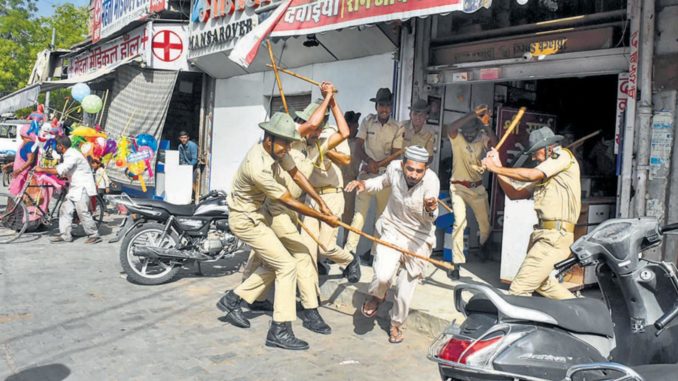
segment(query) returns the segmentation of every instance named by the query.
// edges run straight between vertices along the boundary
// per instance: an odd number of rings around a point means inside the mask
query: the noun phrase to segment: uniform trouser
[[[381,245],[376,245],[375,249],[376,253],[373,264],[374,275],[368,291],[370,295],[383,299],[391,285],[391,281],[396,273],[400,269],[396,282],[395,302],[390,312],[391,321],[397,325],[403,324],[408,316],[410,304],[418,281],[418,277],[413,277],[401,263],[404,255],[397,251]]]
[[[570,257],[570,246],[573,242],[573,234],[555,230],[535,229],[531,235],[527,255],[512,282],[509,293],[513,295],[530,296],[535,291],[546,297],[554,299],[567,299],[576,297],[556,280],[552,273],[555,264]]]
[[[308,217],[303,217],[303,223],[308,229],[323,245],[328,251],[321,250],[315,241],[310,237],[306,231],[302,230],[301,235],[305,240],[312,256],[316,271],[314,279],[318,287],[317,260],[317,254],[319,253],[341,266],[347,266],[353,259],[353,255],[345,251],[337,245],[338,228],[327,225],[314,218]],[[331,193],[321,194],[320,196],[334,215],[340,215],[344,207],[344,196],[342,191],[335,193]],[[316,201],[311,199],[309,204],[312,208],[317,209]]]
[[[260,267],[233,291],[248,303],[253,303],[264,290],[263,285],[275,281],[275,291],[273,320],[277,322],[287,322],[296,320],[296,310],[295,293],[297,277],[296,269],[297,261],[283,244],[271,227],[267,226],[263,221],[256,221],[245,214],[232,211],[229,217],[229,225],[233,233],[241,240],[247,244],[256,252],[255,257],[266,265]]]
[[[341,213],[341,218],[344,223],[351,224],[352,220],[355,210],[356,192],[344,192],[344,200],[345,202],[344,209]]]
[[[382,213],[387,205],[390,194],[390,188],[387,188],[375,193],[362,192],[357,194],[355,198],[355,211],[352,219],[351,226],[358,230],[362,230],[367,216],[372,198],[376,199],[377,206],[375,219],[377,219]],[[344,248],[347,252],[356,253],[360,238],[360,235],[353,232],[349,232],[347,238]],[[370,177],[358,177],[362,180],[372,177],[377,175],[370,175]]]
[[[91,213],[89,209],[90,202],[90,198],[83,189],[81,193],[80,198],[74,201],[67,196],[64,200],[60,208],[59,223],[59,230],[63,239],[67,241],[72,240],[72,231],[73,213],[76,212],[86,234],[91,237],[98,237],[98,230]]]
[[[481,186],[473,188],[468,188],[462,185],[455,184],[451,186],[452,204],[452,208],[454,213],[453,240],[453,262],[457,264],[462,264],[466,262],[464,254],[464,231],[467,226],[467,206],[470,207],[478,223],[480,235],[480,245],[483,245],[489,237],[490,232],[488,196],[485,188]]]
[[[307,309],[318,308],[317,264],[312,255],[306,241],[297,230],[297,225],[292,219],[294,215],[291,210],[289,213],[281,213],[271,217],[271,229],[279,241],[294,259],[296,271],[296,284],[298,288],[302,305]],[[242,295],[238,294],[249,303],[264,299],[275,279],[277,288],[277,275],[274,270],[259,254],[259,248],[252,247],[253,251],[246,267],[246,272],[255,269],[253,275],[258,275],[254,280],[250,275],[247,282],[249,290],[249,294],[254,296],[251,301]],[[277,304],[277,291],[273,300]],[[297,304],[293,303],[292,308],[296,308]]]

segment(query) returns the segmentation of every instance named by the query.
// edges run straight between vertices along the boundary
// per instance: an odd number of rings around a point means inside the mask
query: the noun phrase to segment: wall
[[[229,191],[232,177],[246,153],[263,135],[257,124],[266,119],[267,100],[272,94],[277,95],[278,91],[272,71],[222,79],[217,79],[214,104],[214,113],[212,139],[210,189],[221,189]],[[318,81],[327,80],[332,81],[337,87],[339,91],[337,98],[343,111],[352,110],[363,113],[361,118],[374,111],[374,104],[368,100],[375,96],[378,87],[392,87],[393,71],[392,54],[384,54],[350,60],[310,65],[289,69]],[[319,88],[295,78],[282,74],[283,89],[287,95],[312,92],[313,97],[320,97]]]

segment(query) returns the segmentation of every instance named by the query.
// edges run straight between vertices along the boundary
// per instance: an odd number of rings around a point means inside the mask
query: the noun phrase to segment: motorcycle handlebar
[[[578,259],[576,256],[572,256],[572,257],[557,263],[554,266],[555,270],[559,271],[563,271],[570,267],[574,266],[578,261]]]
[[[678,303],[677,303],[675,304],[674,304],[673,308],[663,315],[654,323],[655,328],[659,331],[663,330],[677,315],[678,317]]]
[[[666,225],[660,228],[660,233],[670,232],[671,231],[678,230],[678,223],[674,223],[672,224]]]
[[[199,202],[201,202],[207,199],[214,197],[225,197],[226,195],[226,193],[222,191],[218,190],[212,190],[207,194],[199,198]]]

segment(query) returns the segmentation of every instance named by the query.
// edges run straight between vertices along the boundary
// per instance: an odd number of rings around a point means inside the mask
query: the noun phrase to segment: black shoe
[[[448,270],[447,274],[450,279],[455,281],[460,280],[460,270],[461,266],[459,265],[455,265],[455,268],[452,270]]]
[[[317,262],[318,268],[318,275],[328,275],[330,271],[329,263],[328,265],[324,260],[320,260]]]
[[[217,302],[217,306],[221,311],[226,312],[225,320],[235,326],[242,328],[250,328],[250,323],[244,315],[240,305],[242,299],[231,290]]]
[[[309,347],[308,343],[295,337],[294,333],[292,329],[291,322],[284,322],[280,323],[273,321],[269,329],[266,340],[266,346],[292,350],[307,350]]]
[[[250,304],[247,304],[248,309],[251,311],[259,311],[272,312],[273,310],[273,304],[268,300],[264,300],[262,301],[256,301]]]
[[[349,264],[343,272],[343,274],[347,279],[351,283],[356,283],[360,280],[361,276],[361,270],[360,265],[358,259],[354,257],[353,261]]]
[[[300,312],[301,318],[303,322],[302,326],[314,332],[327,335],[331,333],[331,327],[325,323],[318,311],[317,308],[312,309],[306,309]]]
[[[371,251],[367,251],[360,256],[360,261],[362,265],[371,267],[373,264],[373,256],[371,255]],[[354,256],[355,258],[355,254],[354,252]]]

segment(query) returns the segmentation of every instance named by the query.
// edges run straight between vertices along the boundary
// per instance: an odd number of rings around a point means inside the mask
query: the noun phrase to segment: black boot
[[[447,274],[449,279],[457,281],[460,280],[460,273],[461,265],[456,264],[453,270],[448,270]]]
[[[273,304],[268,300],[264,300],[260,301],[258,300],[250,304],[247,304],[248,309],[251,311],[257,311],[272,312],[273,310]]]
[[[361,270],[358,258],[354,257],[353,261],[349,264],[343,272],[343,274],[347,279],[351,283],[356,283],[360,280],[361,276]]]
[[[318,311],[316,307],[315,309],[304,309],[300,314],[303,322],[302,326],[314,332],[327,335],[331,333],[331,327],[325,323]]]
[[[242,310],[240,306],[242,299],[231,290],[229,290],[219,301],[216,306],[222,311],[226,313],[225,319],[231,324],[241,328],[250,328],[250,323],[244,315]]]
[[[267,335],[266,346],[275,347],[292,350],[307,350],[309,347],[308,343],[295,337],[294,333],[292,329],[291,322],[284,322],[280,323],[273,321],[270,327]]]
[[[328,275],[330,271],[329,263],[328,265],[325,261],[326,260],[318,260],[317,264],[318,268],[318,275]]]

